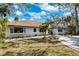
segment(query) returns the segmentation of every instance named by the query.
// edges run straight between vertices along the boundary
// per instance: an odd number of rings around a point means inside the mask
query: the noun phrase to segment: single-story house
[[[6,34],[6,37],[12,38],[13,37],[25,37],[29,36],[42,35],[43,33],[39,31],[39,26],[42,24],[40,22],[36,22],[28,20],[26,21],[20,21],[14,22],[10,22],[8,26],[8,30]]]
[[[51,31],[53,35],[58,35],[61,34],[59,35],[65,34],[66,28],[67,30],[67,25],[64,24],[60,22],[59,23],[55,22],[56,23],[51,23],[50,26]]]
[[[6,37],[10,38],[15,37],[23,37],[32,36],[41,35],[45,34],[39,31],[39,27],[42,23],[28,20],[27,21],[23,21],[11,22],[8,24],[8,30],[6,34]],[[51,30],[52,35],[54,35],[65,34],[65,30],[67,29],[67,26],[61,23],[51,23],[49,26],[49,27]],[[46,31],[46,34],[48,34],[48,31]]]

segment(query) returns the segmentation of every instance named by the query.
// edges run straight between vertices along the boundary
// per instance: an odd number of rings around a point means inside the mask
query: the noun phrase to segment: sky
[[[41,4],[37,3],[29,3],[29,7],[27,10],[26,6],[24,6],[20,3],[16,4],[16,2],[13,6],[15,10],[15,12],[13,12],[14,14],[9,16],[9,20],[11,21],[17,16],[18,16],[20,20],[29,20],[41,22],[44,22],[48,19],[53,19],[53,17],[59,19],[63,16],[66,17],[64,16],[71,15],[72,10],[70,9],[72,8],[67,7],[69,8],[65,8],[59,9],[59,8],[56,3],[39,3]]]

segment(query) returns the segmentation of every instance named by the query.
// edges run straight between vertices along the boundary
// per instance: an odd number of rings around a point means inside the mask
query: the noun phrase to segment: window
[[[23,28],[15,27],[14,29],[14,33],[23,33]]]
[[[10,33],[13,33],[13,28],[10,28]]]
[[[15,28],[10,28],[10,33],[23,33],[25,31],[24,28],[20,27],[13,27]]]
[[[58,32],[62,32],[62,28],[58,28]]]
[[[34,27],[33,32],[36,32],[36,28],[35,29]]]

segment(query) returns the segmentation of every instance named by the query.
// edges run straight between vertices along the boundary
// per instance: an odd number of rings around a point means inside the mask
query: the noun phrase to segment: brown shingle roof
[[[34,27],[38,27],[42,24],[40,22],[36,22],[28,20],[29,21],[21,21],[13,22],[9,23],[9,26],[21,26]]]

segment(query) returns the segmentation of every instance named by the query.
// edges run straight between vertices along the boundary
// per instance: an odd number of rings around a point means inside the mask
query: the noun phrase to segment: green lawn
[[[43,39],[36,39],[38,38],[34,39],[30,39],[26,40],[27,39],[23,40],[18,40],[7,42],[6,42],[3,44],[0,43],[0,55],[5,56],[75,56],[79,55],[79,52],[76,51],[64,45],[59,41],[58,40],[58,39],[54,37],[50,37],[52,38],[48,38],[51,40],[46,40],[46,41]]]

